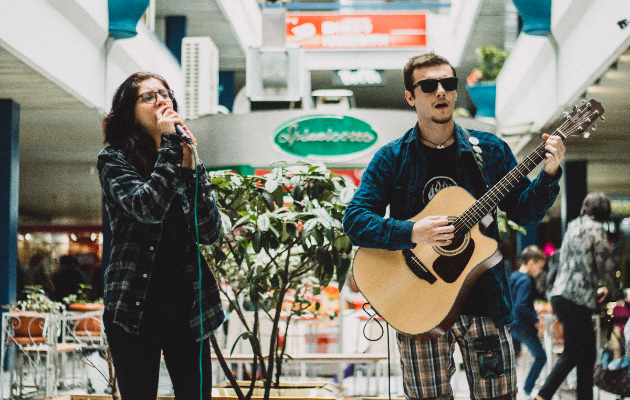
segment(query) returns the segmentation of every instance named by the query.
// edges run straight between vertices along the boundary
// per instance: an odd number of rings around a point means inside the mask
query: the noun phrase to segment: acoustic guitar
[[[480,198],[476,199],[467,191],[458,187],[450,187],[440,190],[424,209],[409,221],[416,222],[428,216],[447,215],[454,228],[455,237],[449,246],[420,246],[400,251],[390,251],[382,249],[360,248],[353,259],[353,273],[357,286],[375,311],[396,330],[417,340],[427,340],[439,337],[451,327],[458,318],[473,284],[478,277],[498,263],[501,258],[497,241],[483,234],[484,228],[480,222],[492,211],[511,189],[545,158],[545,143],[543,142],[528,156]],[[551,136],[558,136],[564,139],[570,136],[581,136],[596,119],[602,117],[604,110],[599,102],[591,100],[579,108],[575,107],[571,114],[565,113],[562,123]]]

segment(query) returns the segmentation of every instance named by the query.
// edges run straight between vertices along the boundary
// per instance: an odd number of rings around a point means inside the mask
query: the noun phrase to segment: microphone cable
[[[195,249],[196,249],[198,265],[199,301],[200,325],[200,337],[199,360],[200,391],[200,400],[203,400],[203,355],[204,331],[203,322],[202,299],[202,290],[201,292],[202,284],[201,279],[202,275],[201,262],[201,257],[199,249],[199,238],[198,223],[197,208],[198,196],[199,182],[197,162],[197,154],[195,148],[192,144],[192,142],[189,138],[189,143],[192,149],[195,171],[195,185],[194,208],[194,221],[196,237],[196,244]]]
[[[193,212],[196,238],[196,242],[195,246],[197,255],[198,266],[199,300],[200,326],[200,339],[199,358],[200,396],[200,400],[203,400],[203,344],[204,340],[203,313],[202,305],[201,280],[202,273],[201,264],[201,255],[199,249],[199,243],[198,218],[197,211],[199,180],[197,162],[197,153],[191,139],[180,124],[175,124],[175,129],[190,146],[193,153],[195,184],[194,207]]]
[[[374,342],[380,340],[384,335],[386,329],[387,341],[387,353],[388,375],[388,400],[392,400],[391,393],[391,365],[390,342],[390,338],[389,325],[385,320],[385,329],[382,325],[377,318],[379,316],[375,310],[372,315],[366,308],[370,303],[364,303],[362,307],[363,311],[369,316],[369,318],[366,323],[363,327],[363,336],[369,341]],[[366,328],[371,321],[376,322],[381,329],[380,336],[374,339],[370,338],[366,332]],[[375,374],[377,372],[375,366]]]

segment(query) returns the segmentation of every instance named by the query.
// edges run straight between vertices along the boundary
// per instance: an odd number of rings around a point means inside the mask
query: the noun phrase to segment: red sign
[[[355,15],[333,14],[290,14],[286,14],[286,42],[290,44],[298,44],[306,48],[383,48],[426,47],[426,14],[375,14]]]

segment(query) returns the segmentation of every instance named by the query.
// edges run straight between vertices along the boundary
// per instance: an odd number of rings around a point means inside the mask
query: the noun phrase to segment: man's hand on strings
[[[454,237],[454,227],[450,225],[446,216],[429,216],[431,217],[426,217],[415,223],[412,232],[411,241],[418,245],[425,245],[434,246],[432,245],[444,246],[449,245]]]

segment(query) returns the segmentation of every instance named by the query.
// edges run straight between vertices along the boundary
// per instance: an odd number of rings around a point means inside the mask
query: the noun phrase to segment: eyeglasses
[[[457,89],[458,79],[457,77],[446,77],[448,78],[436,79],[427,79],[419,81],[411,87],[413,92],[417,86],[420,86],[422,92],[427,93],[431,93],[437,90],[439,82],[442,86],[445,91],[452,91]]]
[[[141,94],[137,97],[142,99],[146,104],[154,104],[157,100],[158,93],[165,101],[174,101],[174,92],[175,91],[171,90],[162,89],[158,91],[149,91]]]

